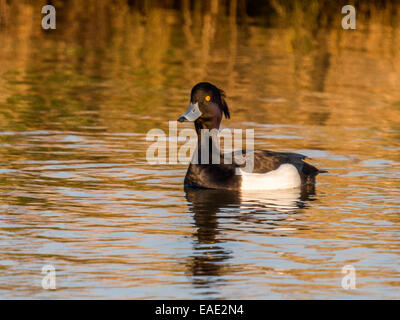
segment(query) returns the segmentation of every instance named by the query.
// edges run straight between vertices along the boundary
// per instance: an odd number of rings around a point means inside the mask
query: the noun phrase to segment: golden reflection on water
[[[244,1],[182,1],[177,9],[167,2],[149,7],[138,1],[129,7],[126,1],[88,1],[84,7],[77,1],[57,2],[57,30],[44,32],[40,27],[42,1],[0,1],[0,203],[2,211],[0,233],[0,297],[76,298],[398,298],[400,267],[399,261],[400,121],[400,45],[399,6],[388,1],[384,7],[360,5],[357,14],[357,30],[342,30],[340,8],[323,1],[310,1],[309,7],[296,0],[292,7],[286,1],[272,2],[276,14],[253,16],[244,13]],[[293,191],[275,194],[240,194],[206,190],[184,192],[182,184],[187,165],[149,165],[146,161],[146,132],[154,127],[168,131],[168,120],[174,120],[186,109],[192,84],[204,80],[214,82],[226,91],[233,119],[222,124],[231,128],[254,128],[257,148],[301,152],[311,157],[310,162],[330,172],[319,177],[315,192]],[[57,271],[58,289],[52,292],[41,289],[41,266],[54,263]],[[357,275],[357,290],[347,291],[341,288],[341,268],[347,264],[355,265]]]

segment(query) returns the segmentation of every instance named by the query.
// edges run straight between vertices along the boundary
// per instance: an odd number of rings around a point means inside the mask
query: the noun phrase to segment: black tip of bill
[[[182,122],[189,121],[183,116],[179,117],[177,120],[178,122]]]

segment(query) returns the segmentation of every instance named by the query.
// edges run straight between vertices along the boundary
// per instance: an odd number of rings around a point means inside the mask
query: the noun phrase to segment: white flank
[[[286,189],[297,188],[301,186],[301,179],[298,171],[294,165],[290,164],[282,164],[275,170],[271,171],[267,173],[248,173],[241,170],[241,175],[242,179],[241,188],[243,190],[271,190]]]

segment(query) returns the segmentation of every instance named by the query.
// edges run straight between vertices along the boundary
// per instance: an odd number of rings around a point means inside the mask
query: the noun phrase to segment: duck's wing
[[[287,152],[274,152],[273,153],[277,154],[276,153],[287,156],[293,158],[295,158],[303,160],[307,158],[307,156],[297,153]],[[272,152],[272,151],[270,151],[268,152]]]
[[[291,164],[296,167],[302,177],[302,178],[311,177],[315,177],[319,172],[319,170],[313,166],[305,162],[306,156],[301,154],[288,152],[277,152],[266,150],[241,150],[233,152],[234,163],[245,171],[249,170],[253,173],[266,173],[278,169],[281,164]]]

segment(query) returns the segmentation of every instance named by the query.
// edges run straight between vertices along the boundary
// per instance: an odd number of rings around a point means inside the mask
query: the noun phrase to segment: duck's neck
[[[194,155],[194,159],[197,155],[197,164],[213,164],[213,156],[214,158],[214,163],[217,158],[220,158],[220,151],[219,146],[216,142],[216,135],[219,129],[220,121],[204,122],[199,122],[195,121],[195,127],[198,139],[197,142],[196,154]]]
[[[196,132],[199,137],[202,129],[207,129],[210,131],[213,129],[219,130],[221,120],[221,116],[217,117],[214,117],[209,120],[196,120],[194,123]]]

